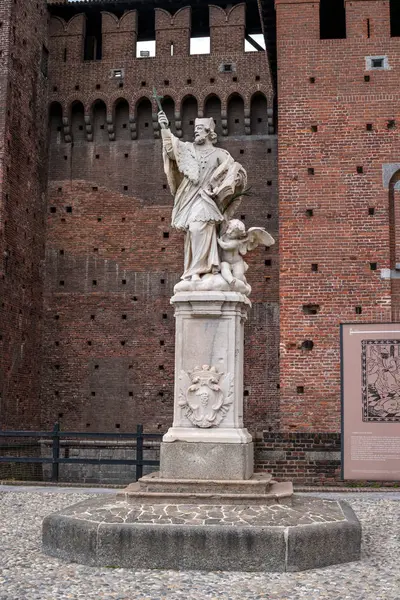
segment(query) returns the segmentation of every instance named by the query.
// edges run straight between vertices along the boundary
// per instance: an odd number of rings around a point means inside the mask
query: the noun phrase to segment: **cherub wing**
[[[259,245],[263,245],[268,247],[273,245],[275,242],[274,238],[264,229],[259,227],[251,227],[247,232],[247,240],[246,244],[248,252],[254,249]]]

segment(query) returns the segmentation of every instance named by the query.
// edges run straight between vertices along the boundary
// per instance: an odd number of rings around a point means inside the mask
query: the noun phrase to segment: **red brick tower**
[[[47,140],[47,80],[48,60],[47,37],[47,10],[45,1],[25,2],[21,0],[5,0],[0,3],[0,159],[1,169],[0,192],[0,428],[36,427],[40,421],[40,392],[42,283],[45,237],[45,194],[47,182],[46,152]]]
[[[397,281],[385,278],[400,260],[398,236],[395,229],[394,186],[400,175],[399,105],[400,16],[387,0],[333,2],[329,0],[276,0],[278,53],[280,242],[281,378],[281,413],[282,435],[288,448],[294,451],[287,473],[303,471],[303,477],[333,476],[339,464],[338,455],[330,454],[331,462],[315,459],[313,440],[317,449],[338,449],[338,434],[341,425],[340,398],[339,322],[398,320]],[[304,448],[312,450],[308,461]]]

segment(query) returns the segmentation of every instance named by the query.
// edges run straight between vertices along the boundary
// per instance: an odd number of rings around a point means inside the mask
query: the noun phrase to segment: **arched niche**
[[[182,132],[184,140],[193,140],[194,136],[194,122],[197,117],[198,113],[198,106],[197,99],[192,96],[187,96],[182,103]]]
[[[49,108],[49,141],[50,145],[60,144],[63,140],[62,108],[61,104],[57,102],[53,102]]]
[[[130,141],[131,137],[129,123],[129,104],[126,100],[121,98],[116,102],[114,110],[115,136],[117,141]]]
[[[204,108],[204,116],[206,117],[213,118],[216,124],[215,130],[218,136],[222,135],[221,107],[221,101],[218,96],[214,95],[210,95],[206,100]]]
[[[389,235],[390,257],[390,267],[392,272],[396,269],[396,264],[400,264],[400,169],[393,173],[388,185],[389,197]],[[397,322],[400,317],[400,280],[392,277],[391,282],[392,320]]]
[[[154,137],[152,119],[152,106],[150,100],[147,98],[143,98],[138,101],[136,108],[137,132],[137,139],[151,139]]]
[[[250,115],[251,133],[253,135],[268,135],[268,127],[267,100],[264,94],[259,91],[252,96],[251,101],[251,111]]]
[[[228,101],[227,115],[228,117],[228,135],[232,136],[237,135],[245,135],[244,110],[244,102],[241,96],[235,93],[231,95]]]
[[[109,139],[107,127],[107,108],[105,102],[102,100],[96,100],[92,106],[91,113],[92,113],[93,133],[93,141],[98,144],[104,144],[109,142]]]
[[[169,121],[171,130],[173,132],[175,132],[175,104],[172,98],[167,96],[163,99],[162,103],[162,107]]]
[[[77,101],[72,104],[71,111],[71,127],[72,139],[74,143],[80,143],[86,141],[85,127],[84,114],[84,107],[82,103]]]

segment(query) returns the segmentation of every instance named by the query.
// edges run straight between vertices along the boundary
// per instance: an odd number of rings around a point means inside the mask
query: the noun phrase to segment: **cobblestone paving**
[[[301,497],[293,498],[290,505],[267,505],[263,506],[227,505],[223,506],[182,504],[137,505],[124,501],[118,501],[111,499],[104,502],[104,496],[99,498],[87,500],[63,511],[64,515],[72,515],[79,519],[97,523],[141,523],[197,525],[224,525],[233,527],[250,526],[273,526],[288,527],[292,525],[305,525],[324,522],[334,522],[346,520],[339,504],[331,500],[318,499]]]
[[[363,523],[363,553],[361,562],[294,574],[215,572],[134,571],[123,569],[95,568],[66,563],[41,554],[41,524],[43,516],[94,496],[87,493],[61,493],[30,491],[7,491],[0,494],[0,600],[141,600],[178,599],[195,600],[400,600],[400,537],[399,532],[400,502],[391,498],[367,494],[350,494],[345,497]],[[344,499],[343,495],[334,495],[335,499]]]

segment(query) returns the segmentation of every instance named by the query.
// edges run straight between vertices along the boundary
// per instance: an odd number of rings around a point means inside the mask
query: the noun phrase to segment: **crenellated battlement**
[[[52,16],[50,22],[50,51],[54,56],[55,61],[63,62],[93,60],[137,59],[137,42],[144,39],[155,44],[155,56],[160,58],[171,56],[177,57],[188,56],[192,53],[191,48],[192,23],[196,17],[190,6],[182,7],[174,13],[161,8],[156,8],[152,11],[151,20],[147,13],[146,25],[141,27],[141,8],[124,12],[121,16],[108,11],[100,11],[100,5],[98,13],[77,13],[69,20],[57,15]],[[216,5],[208,6],[208,26],[203,32],[209,39],[209,52],[216,54],[228,52],[244,53],[246,33],[246,5],[242,3],[226,9]],[[74,47],[76,52],[69,52]]]

